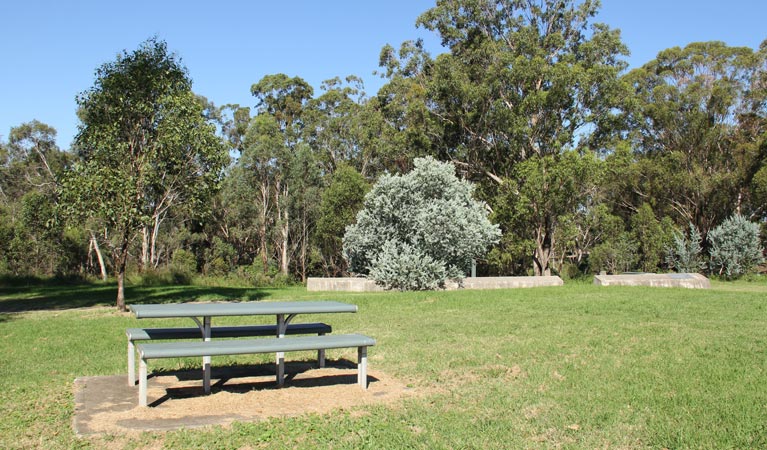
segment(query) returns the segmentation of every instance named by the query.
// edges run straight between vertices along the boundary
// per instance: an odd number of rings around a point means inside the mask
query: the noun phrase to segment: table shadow
[[[274,363],[214,367],[211,371],[211,378],[216,381],[211,385],[211,393],[224,392],[238,394],[244,394],[255,391],[279,389],[274,379],[254,381],[237,381],[245,378],[262,377],[274,377],[276,372]],[[313,377],[295,378],[299,375],[311,370],[317,369],[316,363],[302,362],[286,362],[285,368],[286,372],[285,387],[302,388],[309,388],[340,385],[357,385],[357,373],[325,375]],[[171,376],[175,377],[180,381],[199,381],[199,386],[170,387],[165,389],[165,394],[148,405],[153,407],[160,405],[170,400],[204,396],[202,384],[202,373],[200,369],[194,370],[160,370],[152,373],[150,377]],[[356,369],[357,364],[346,359],[332,360],[328,359],[324,368],[351,369]],[[379,382],[377,378],[368,374],[368,384]]]

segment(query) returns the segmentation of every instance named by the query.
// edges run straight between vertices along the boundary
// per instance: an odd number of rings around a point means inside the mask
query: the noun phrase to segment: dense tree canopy
[[[458,177],[475,184],[474,199],[484,203],[504,236],[477,265],[484,275],[547,274],[574,276],[593,272],[698,270],[727,275],[730,258],[734,235],[756,254],[765,244],[753,242],[756,226],[767,229],[767,40],[757,49],[730,46],[722,42],[696,42],[662,51],[652,60],[628,72],[620,31],[594,21],[601,5],[595,0],[438,0],[414,22],[442,40],[444,53],[431,56],[421,41],[405,40],[397,46],[385,45],[378,56],[383,87],[366,94],[363,79],[353,75],[334,77],[315,87],[298,75],[269,74],[251,84],[249,103],[218,106],[192,92],[191,75],[161,39],[151,39],[97,68],[93,85],[76,97],[81,127],[71,150],[56,147],[54,127],[34,120],[11,128],[0,144],[0,275],[116,275],[121,308],[126,273],[186,280],[196,273],[241,279],[254,284],[302,281],[309,276],[347,276],[341,242],[346,226],[354,226],[369,186],[413,170],[416,158],[429,157],[452,164]],[[410,244],[385,248],[387,262],[430,264]],[[738,234],[714,232],[729,216],[753,223],[745,240]]]

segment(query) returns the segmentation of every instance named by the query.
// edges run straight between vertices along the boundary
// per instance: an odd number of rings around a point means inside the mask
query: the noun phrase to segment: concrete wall
[[[464,279],[462,287],[454,283],[447,283],[446,290],[467,289],[493,289],[516,288],[525,288],[547,286],[561,286],[564,282],[557,276],[550,276],[546,277],[488,277],[468,278]],[[385,291],[382,287],[376,285],[374,281],[363,278],[307,278],[307,291],[334,291],[367,292]]]
[[[701,289],[705,289],[710,288],[710,281],[704,276],[700,274],[684,274],[670,273],[668,274],[633,274],[611,275],[598,275],[594,277],[594,284],[604,286],[640,286],[663,287],[675,287]]]

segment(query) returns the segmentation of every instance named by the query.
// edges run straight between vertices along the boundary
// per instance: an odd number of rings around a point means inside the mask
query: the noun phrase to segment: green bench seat
[[[126,332],[128,343],[128,381],[130,386],[134,386],[137,382],[135,370],[135,341],[186,339],[202,339],[202,331],[197,327],[189,327],[187,328],[128,328]],[[277,325],[248,325],[246,326],[217,326],[211,328],[211,338],[234,338],[245,337],[276,336],[277,330]],[[332,332],[332,327],[324,323],[296,323],[287,325],[285,335],[311,334],[324,335]],[[321,367],[324,366],[324,351],[318,350],[318,361]]]
[[[370,337],[358,334],[307,336],[258,339],[155,343],[140,343],[135,345],[140,358],[139,371],[139,406],[147,406],[147,360],[151,359],[249,354],[320,350],[358,347],[358,383],[363,389],[367,389],[367,347],[375,345],[376,341]]]

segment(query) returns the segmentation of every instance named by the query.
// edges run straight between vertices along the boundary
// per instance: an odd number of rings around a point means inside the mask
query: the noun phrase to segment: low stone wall
[[[685,273],[653,274],[650,273],[646,274],[597,275],[594,278],[594,284],[604,286],[640,286],[663,287],[675,287],[699,289],[706,289],[710,288],[710,282],[705,276],[695,273]]]
[[[563,281],[557,276],[535,277],[530,276],[526,277],[487,277],[465,278],[461,287],[455,283],[446,284],[446,290],[469,289],[495,289],[518,288],[527,288],[547,286],[563,286]],[[385,291],[381,286],[376,285],[374,281],[363,278],[307,278],[307,291],[336,291],[359,292],[370,292]]]

